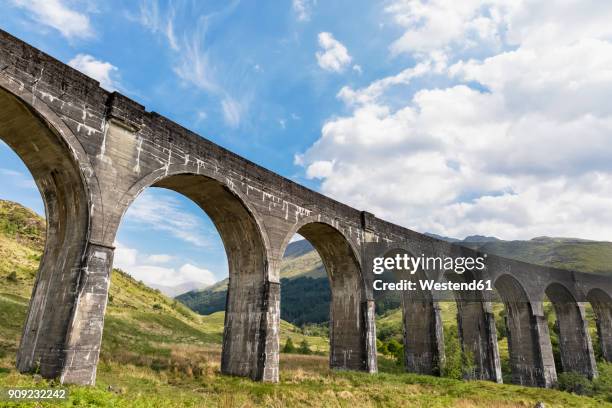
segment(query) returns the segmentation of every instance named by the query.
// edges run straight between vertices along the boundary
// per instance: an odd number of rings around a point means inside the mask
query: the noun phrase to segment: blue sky
[[[104,87],[119,91],[221,145],[280,174],[354,206],[415,229],[458,237],[474,234],[494,235],[507,239],[526,239],[541,235],[564,236],[609,240],[612,236],[612,172],[609,159],[612,155],[612,108],[608,102],[612,89],[612,6],[599,2],[564,1],[546,8],[541,2],[410,0],[364,1],[151,1],[3,0],[1,28],[99,80]],[[173,193],[150,188],[129,210],[117,237],[117,262],[140,278],[168,284],[203,276],[205,281],[220,279],[228,273],[222,245],[210,221],[189,201]],[[1,197],[24,203],[42,214],[42,203],[26,170],[8,146],[0,144]],[[153,234],[141,234],[152,227],[142,215],[153,213],[167,216]],[[193,222],[200,227],[193,237],[186,233],[183,226]]]

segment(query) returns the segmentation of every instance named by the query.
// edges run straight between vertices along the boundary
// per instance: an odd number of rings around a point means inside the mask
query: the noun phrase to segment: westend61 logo
[[[415,274],[417,270],[439,270],[452,271],[460,275],[469,270],[481,271],[485,269],[485,263],[486,255],[479,257],[427,257],[423,254],[419,257],[413,257],[407,254],[398,254],[393,257],[378,257],[374,258],[373,267],[373,273],[379,275],[386,271],[403,271],[408,272],[411,276]],[[375,280],[373,285],[375,290],[419,290],[451,290],[455,291],[460,290],[472,291],[477,290],[492,290],[491,280],[476,280],[469,282],[454,282],[450,281],[442,282],[436,282],[433,280],[419,280],[419,287],[416,282],[403,279],[398,282],[384,282],[381,280]]]

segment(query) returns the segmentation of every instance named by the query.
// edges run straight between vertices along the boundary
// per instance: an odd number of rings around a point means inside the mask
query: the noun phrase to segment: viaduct
[[[33,175],[45,205],[48,228],[45,249],[33,291],[17,357],[17,367],[22,373],[38,369],[42,377],[59,378],[63,383],[94,384],[100,348],[112,266],[115,236],[123,215],[135,198],[150,186],[169,188],[193,200],[210,216],[222,238],[229,262],[229,280],[221,368],[223,373],[276,383],[279,377],[280,262],[291,237],[297,232],[311,242],[320,255],[329,277],[332,294],[330,310],[330,367],[377,373],[376,336],[372,265],[373,257],[397,253],[431,256],[478,256],[482,254],[398,226],[314,192],[230,152],[116,92],[107,92],[94,80],[0,30],[0,137],[18,154]],[[575,371],[592,378],[598,375],[584,307],[589,301],[595,312],[602,357],[612,362],[612,278],[533,265],[489,255],[484,271],[467,271],[462,279],[490,279],[506,308],[512,383],[546,387],[554,385],[557,376],[543,303],[546,296],[555,306],[560,343],[562,371]],[[402,292],[406,370],[435,376],[444,366],[444,346],[438,294]],[[502,382],[495,322],[489,293],[457,293],[458,321],[462,350],[474,356],[473,378]],[[441,281],[448,278],[443,271],[420,271],[418,276]]]

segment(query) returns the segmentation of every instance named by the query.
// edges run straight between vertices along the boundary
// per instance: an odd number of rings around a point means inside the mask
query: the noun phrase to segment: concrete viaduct
[[[295,232],[303,235],[318,251],[328,273],[332,294],[330,310],[330,367],[377,373],[376,336],[372,264],[373,257],[400,252],[430,256],[479,256],[474,251],[432,238],[382,220],[310,190],[234,154],[116,92],[107,92],[94,80],[0,30],[0,137],[19,155],[32,174],[44,200],[48,227],[46,245],[33,292],[17,358],[17,368],[24,373],[38,368],[41,375],[67,383],[94,384],[100,348],[112,266],[115,235],[124,213],[139,194],[151,186],[171,189],[190,198],[210,216],[222,238],[229,262],[229,283],[221,368],[223,373],[274,382],[279,379],[280,263],[286,246]],[[606,277],[543,267],[489,255],[485,271],[464,273],[463,279],[491,279],[506,308],[512,381],[518,384],[547,387],[554,384],[557,377],[543,304],[546,295],[554,305],[557,315],[563,371],[578,371],[592,378],[597,375],[592,342],[588,332],[584,308],[589,301],[595,310],[602,355],[612,361],[612,280]],[[403,293],[405,364],[408,371],[426,374],[438,374],[444,364],[443,334],[437,293]],[[475,356],[474,378],[502,381],[491,295],[477,292],[457,294],[459,332],[463,351]],[[428,270],[417,275],[441,281],[447,278],[443,272]]]

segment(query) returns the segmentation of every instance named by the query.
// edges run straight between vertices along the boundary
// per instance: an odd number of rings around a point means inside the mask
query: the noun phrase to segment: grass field
[[[380,373],[375,375],[357,372],[333,371],[328,368],[328,357],[324,355],[281,354],[280,384],[266,384],[220,374],[220,358],[224,316],[222,312],[201,316],[119,271],[114,271],[112,279],[96,387],[69,386],[70,399],[64,403],[26,404],[18,406],[178,407],[257,407],[394,407],[534,407],[537,402],[544,402],[546,407],[595,407],[612,406],[612,396],[600,391],[593,397],[579,396],[565,392],[477,381],[465,381],[404,373],[393,358],[379,355]],[[57,382],[44,380],[35,375],[16,373],[14,360],[42,247],[39,224],[30,221],[27,212],[8,223],[0,223],[0,387],[58,387]],[[326,353],[329,339],[319,336],[308,336],[300,329],[286,322],[281,323],[281,344],[290,336],[296,345],[306,339],[314,351]],[[402,315],[397,311],[377,319],[379,331],[396,331]],[[602,384],[612,390],[612,365],[601,364]],[[442,312],[449,331],[457,308],[451,303],[445,303]],[[0,200],[0,217],[6,209]]]

